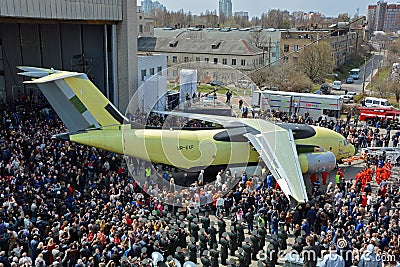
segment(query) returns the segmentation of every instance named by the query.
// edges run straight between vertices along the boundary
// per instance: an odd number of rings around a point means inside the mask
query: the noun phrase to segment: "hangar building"
[[[85,72],[94,83],[123,112],[137,87],[137,13],[136,0],[1,0],[0,5],[0,100],[11,99],[17,99],[23,96],[37,97],[38,91],[22,84],[23,78],[18,73],[17,66],[23,65]]]

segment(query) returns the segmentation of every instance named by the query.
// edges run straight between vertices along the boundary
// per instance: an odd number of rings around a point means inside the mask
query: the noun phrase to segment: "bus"
[[[360,69],[351,69],[349,73],[349,77],[354,78],[352,79],[358,80],[359,78],[360,73]]]
[[[313,120],[317,120],[321,117],[324,117],[328,120],[336,121],[341,115],[342,105],[342,101],[339,95],[322,95],[307,93],[300,93],[280,91],[274,91],[268,90],[260,91],[258,90],[253,92],[252,103],[252,107],[256,112],[263,110],[267,112],[270,112],[278,110],[281,112],[285,112],[291,115],[294,113],[304,116],[307,111]]]

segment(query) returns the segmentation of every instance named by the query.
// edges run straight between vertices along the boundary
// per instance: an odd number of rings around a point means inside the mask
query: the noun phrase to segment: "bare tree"
[[[301,71],[295,66],[291,64],[285,64],[278,66],[265,68],[251,74],[250,76],[253,81],[260,87],[266,86],[269,87],[277,87],[278,90],[285,91],[304,92],[308,90],[312,87],[312,83],[310,79]]]
[[[303,71],[312,81],[317,82],[322,82],[327,75],[327,74],[331,73],[334,67],[334,62],[333,53],[331,48],[328,43],[321,42],[317,45],[313,45],[306,48],[299,52],[299,60],[300,66]]]
[[[265,42],[267,41],[265,36],[261,30],[259,31],[253,31],[249,33],[248,38],[249,43],[255,46],[260,48],[264,46]]]

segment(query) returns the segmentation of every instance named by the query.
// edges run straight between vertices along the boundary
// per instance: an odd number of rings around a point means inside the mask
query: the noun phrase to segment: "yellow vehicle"
[[[348,143],[344,137],[337,133],[325,128],[304,125],[286,124],[275,124],[261,119],[248,119],[198,114],[176,113],[168,114],[168,116],[186,117],[192,120],[207,121],[213,123],[214,127],[208,128],[182,128],[141,126],[129,121],[125,116],[121,114],[84,74],[80,73],[30,67],[18,67],[25,72],[19,74],[35,78],[24,83],[35,83],[46,97],[68,129],[70,133],[60,133],[55,137],[95,147],[160,164],[170,165],[188,171],[228,168],[241,168],[258,165],[261,159],[272,173],[286,196],[300,203],[308,201],[302,173],[320,173],[331,170],[335,167],[337,161],[354,155],[354,147]]]

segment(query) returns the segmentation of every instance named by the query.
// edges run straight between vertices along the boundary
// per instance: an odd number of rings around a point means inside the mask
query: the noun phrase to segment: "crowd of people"
[[[317,262],[315,255],[322,259],[321,266],[378,266],[385,260],[394,265],[400,258],[399,225],[400,192],[396,178],[367,181],[363,188],[358,188],[356,183],[316,185],[307,204],[291,210],[289,201],[281,191],[270,173],[264,167],[262,176],[248,176],[245,172],[232,174],[227,171],[218,172],[215,183],[202,187],[205,178],[201,174],[181,191],[174,183],[174,171],[166,171],[160,175],[151,170],[150,165],[136,160],[133,176],[128,172],[128,166],[120,155],[85,146],[50,138],[55,134],[67,131],[60,120],[50,110],[36,107],[23,106],[17,111],[3,111],[0,123],[0,206],[0,266],[66,266],[70,267],[103,266],[151,266],[156,260],[158,265],[174,266],[189,261],[206,266],[247,266],[258,263],[268,266],[275,266],[282,252],[289,252],[287,241],[289,235],[294,236],[295,241],[291,249],[301,255],[306,266],[315,266]],[[346,122],[341,121],[330,126],[361,147],[381,138],[378,130],[368,127],[355,127]],[[163,115],[152,114],[148,120],[155,126],[165,123]],[[337,261],[332,262],[330,258],[323,255],[324,250],[338,253]],[[202,127],[204,122],[192,121],[190,127]],[[369,162],[371,170],[376,171],[374,164],[384,159]],[[187,125],[182,121],[174,121],[172,125]],[[345,177],[352,182],[356,177]]]

